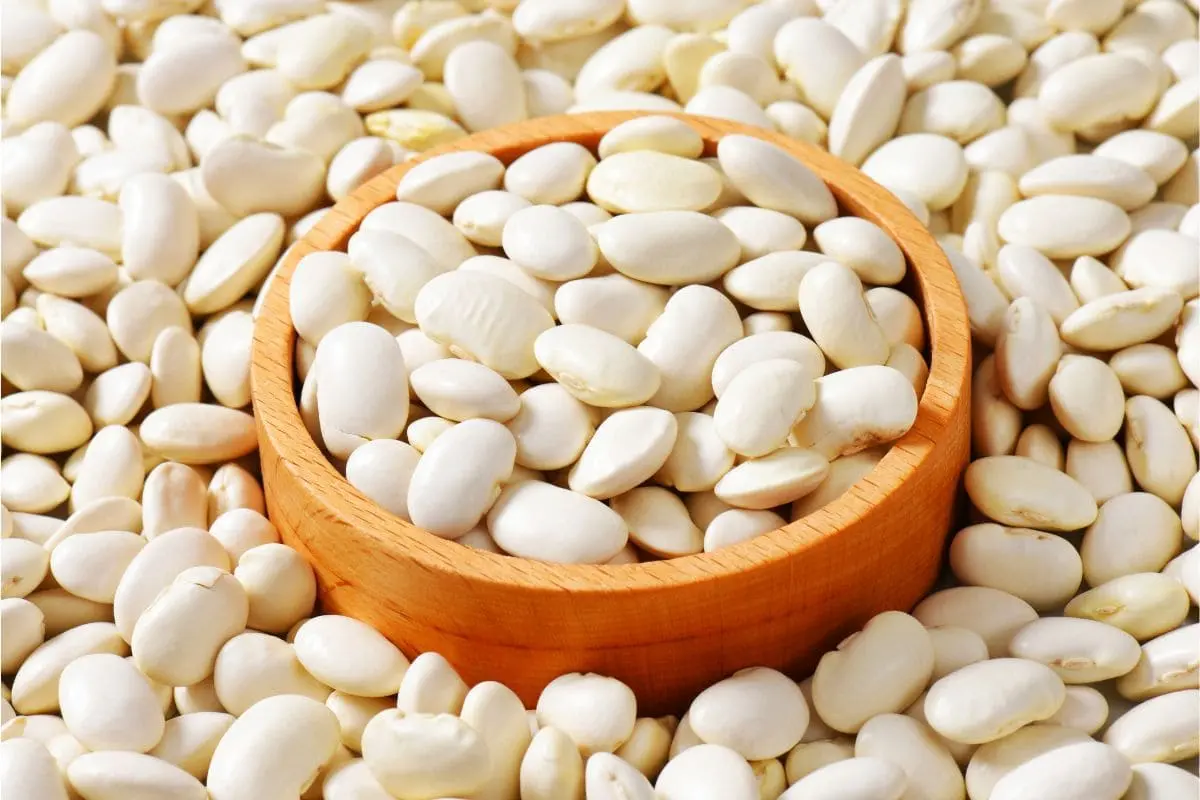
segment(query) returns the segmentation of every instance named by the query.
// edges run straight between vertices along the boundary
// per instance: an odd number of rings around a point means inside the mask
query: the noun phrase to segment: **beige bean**
[[[950,551],[950,566],[958,580],[970,585],[988,586],[1008,592],[1028,602],[1036,608],[1047,610],[1059,607],[1077,591],[1083,575],[1083,566],[1079,556],[1069,542],[1055,535],[1022,528],[1009,528],[989,523],[965,527],[954,536]]]
[[[1182,527],[1178,514],[1158,496],[1144,492],[1135,492],[1114,497],[1103,504],[1095,520],[1087,529],[1081,547],[1085,578],[1093,587],[1121,576],[1142,572],[1158,572],[1179,551],[1182,539]],[[1131,525],[1136,525],[1140,535],[1134,537],[1127,536]]]
[[[1189,606],[1187,592],[1180,583],[1168,575],[1149,572],[1120,575],[1078,595],[1067,604],[1064,613],[1068,616],[1100,621],[1127,632],[1140,641],[1166,633],[1184,622]]]
[[[247,631],[230,639],[220,650],[215,663],[211,689],[215,694],[215,710],[226,710],[238,717],[264,699],[280,695],[298,695],[323,703],[330,694],[330,689],[319,682],[304,669],[297,658],[292,645],[277,637],[253,631]],[[202,683],[191,688],[199,688],[201,693],[207,694],[209,687]],[[202,699],[205,706],[214,706],[214,698]]]
[[[250,597],[249,628],[272,633],[283,633],[292,627],[297,621],[311,612],[315,600],[316,586],[311,567],[298,553],[285,545],[276,543],[265,543],[251,548],[243,552],[233,573]]]
[[[1125,414],[1126,435],[1125,449],[1130,468],[1139,486],[1157,495],[1172,506],[1177,507],[1181,504],[1188,483],[1196,472],[1195,465],[1196,458],[1186,431],[1171,411],[1162,402],[1146,396],[1137,396],[1127,399]]]
[[[1113,439],[1119,431],[1124,417],[1124,395],[1120,381],[1115,371],[1098,359],[1080,355],[1065,355],[1058,363],[1053,376],[1049,382],[1049,399],[1056,418],[1073,437],[1086,442],[1103,442]]]

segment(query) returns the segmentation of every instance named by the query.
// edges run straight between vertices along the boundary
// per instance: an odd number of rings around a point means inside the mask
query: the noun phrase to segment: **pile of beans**
[[[1197,3],[1178,0],[766,0],[10,0],[3,5],[2,217],[0,647],[0,790],[30,799],[388,800],[1171,800],[1196,797],[1200,717],[1200,479],[1200,240]],[[968,525],[953,535],[946,583],[909,613],[880,613],[798,682],[769,668],[746,669],[704,690],[676,717],[640,717],[633,692],[608,676],[572,674],[553,680],[530,710],[501,683],[466,684],[436,652],[408,659],[365,623],[314,612],[314,575],[265,517],[247,380],[255,297],[285,248],[363,180],[426,149],[498,124],[576,109],[685,110],[761,126],[826,146],[893,191],[935,234],[960,278],[976,346]],[[307,257],[293,287],[299,374],[361,381],[361,341],[399,363],[383,390],[397,402],[385,433],[356,426],[381,395],[341,398],[320,377],[299,400],[314,434],[362,492],[440,534],[547,560],[624,560],[707,550],[756,533],[746,515],[781,514],[719,485],[745,466],[781,453],[817,451],[828,474],[787,513],[823,504],[872,468],[880,448],[801,447],[827,388],[848,375],[902,373],[906,399],[920,383],[921,346],[898,276],[873,273],[890,244],[863,221],[837,217],[808,173],[787,161],[798,207],[757,191],[779,152],[758,146],[739,176],[734,152],[699,162],[681,127],[658,120],[631,125],[595,155],[549,146],[521,170],[476,157],[428,162],[343,252]],[[646,536],[618,514],[633,545],[548,553],[497,534],[494,490],[525,485],[604,514],[629,494],[698,498]],[[643,410],[717,435],[692,439],[738,455],[711,485],[710,450],[632,474],[572,468],[612,422]],[[494,463],[470,513],[388,485],[389,470],[444,487],[433,454],[473,429],[516,449],[527,404],[556,434]],[[678,267],[667,253],[634,267],[645,237],[621,241],[628,220],[681,213],[741,254],[717,275],[628,271]],[[693,327],[712,355],[703,381],[646,344],[695,298],[734,315]],[[720,402],[767,363],[763,384],[792,418],[763,436],[752,404],[719,426]],[[440,300],[487,286],[529,312],[467,330]],[[574,381],[578,330],[635,368],[633,383]],[[763,260],[788,266],[764,296],[730,276]],[[716,373],[719,353],[781,334],[797,348],[744,353]],[[802,281],[817,301],[849,297],[847,331],[805,302]],[[546,192],[568,168],[583,170],[570,197]],[[856,387],[833,413],[876,400]],[[398,253],[416,284],[389,282]],[[737,521],[708,541],[717,517]],[[871,439],[885,446],[906,424]]]
[[[599,140],[600,161],[581,145],[561,141],[533,149],[506,167],[493,155],[472,151],[444,154],[415,166],[396,186],[397,201],[371,210],[343,252],[308,253],[297,265],[289,293],[292,321],[313,357],[302,359],[301,407],[310,430],[358,488],[382,506],[436,535],[525,558],[572,563],[622,563],[707,552],[775,529],[806,514],[837,493],[831,489],[810,500],[830,476],[830,462],[893,441],[913,425],[926,376],[922,314],[911,297],[890,286],[905,276],[905,256],[880,227],[859,218],[838,216],[832,192],[802,162],[775,145],[745,134],[724,137],[711,164],[698,160],[704,145],[697,131],[676,118],[647,116],[619,125]],[[879,447],[854,463],[870,468],[884,451]],[[804,251],[809,223],[820,252]],[[505,256],[475,252],[499,245]],[[792,314],[809,335],[794,332]]]

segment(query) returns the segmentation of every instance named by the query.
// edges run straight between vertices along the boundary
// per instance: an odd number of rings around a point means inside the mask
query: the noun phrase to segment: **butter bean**
[[[741,337],[742,332],[740,318],[729,299],[716,290],[703,286],[685,286],[670,297],[662,313],[650,327],[637,349],[658,367],[662,380],[659,390],[650,400],[651,404],[673,411],[696,410],[712,398],[711,372],[716,359],[725,348]]]
[[[1194,734],[1200,723],[1196,718],[1200,693],[1196,690],[1186,690],[1150,699],[1134,707],[1110,726],[1104,735],[1103,741],[1118,750],[1132,763],[1147,762],[1161,762],[1172,763],[1192,757],[1197,749],[1197,738]]]
[[[5,633],[3,641],[0,645],[0,668],[7,674],[14,674],[29,655],[43,643],[45,635],[45,619],[40,609],[29,601],[19,598],[6,598],[0,601],[0,623]]]
[[[98,603],[111,604],[122,576],[134,558],[145,546],[145,539],[131,532],[108,531],[69,537],[58,544],[50,554],[50,571],[60,586],[74,595]]]
[[[867,722],[856,737],[853,754],[857,758],[877,758],[899,767],[905,774],[909,788],[930,797],[946,798],[963,796],[963,778],[956,763],[934,732],[926,724],[906,716],[897,714],[881,714]]]
[[[1040,164],[1020,177],[1019,186],[1022,194],[1027,197],[1050,194],[1093,197],[1111,202],[1128,211],[1144,206],[1154,196],[1156,185],[1147,173],[1137,167],[1109,157],[1093,155],[1065,155]]]
[[[1151,493],[1137,492],[1115,497],[1105,502],[1095,521],[1086,531],[1081,549],[1085,577],[1091,585],[1096,586],[1121,576],[1141,572],[1157,572],[1178,552],[1182,538],[1182,528],[1178,515],[1163,501]],[[1132,539],[1126,534],[1135,519],[1140,535]]]
[[[416,165],[401,178],[396,189],[396,200],[404,202],[410,202],[422,205],[443,215],[451,213],[458,204],[471,195],[495,189],[500,185],[504,171],[504,165],[492,155],[475,151],[466,151],[442,155]]]
[[[1078,554],[1069,542],[1055,535],[1022,528],[1012,528],[986,523],[964,528],[955,535],[950,550],[950,566],[959,580],[969,585],[988,586],[1008,592],[1043,610],[1059,607],[1077,591],[1083,576],[1083,565]]]
[[[1014,633],[1027,623],[1037,619],[1037,612],[1025,601],[1007,592],[989,587],[957,587],[933,593],[919,603],[912,614],[927,627],[950,625],[969,629],[981,636],[987,644],[989,654],[994,658],[1006,655],[1009,642]]]
[[[317,681],[300,663],[292,646],[280,638],[249,630],[232,638],[219,651],[212,678],[213,689],[218,705],[238,717],[265,699],[280,696],[302,696],[322,704],[330,694],[330,689]],[[205,705],[213,705],[210,698]],[[335,742],[337,732],[335,719]]]
[[[613,498],[612,509],[621,516],[629,530],[629,538],[642,549],[664,558],[675,557],[701,552],[703,548],[703,533],[691,520],[681,499],[666,489],[648,486],[637,488]]]
[[[913,133],[898,137],[880,146],[861,164],[864,173],[889,188],[910,191],[929,206],[929,210],[940,210],[951,206],[964,189],[967,179],[967,166],[960,144],[946,137],[929,133]]]
[[[1107,295],[1088,302],[1062,322],[1061,331],[1063,341],[1075,347],[1096,351],[1115,350],[1153,340],[1170,328],[1178,317],[1182,306],[1182,300],[1176,292],[1152,287],[1147,287]]]
[[[596,241],[603,256],[615,269],[631,278],[650,283],[672,285],[709,282],[727,272],[739,259],[741,247],[732,232],[718,221],[694,211],[676,210],[623,215],[601,225]]]
[[[1200,625],[1190,624],[1166,633],[1143,644],[1141,656],[1136,667],[1117,680],[1116,687],[1122,698],[1139,701],[1176,691],[1197,688],[1198,672],[1195,655],[1197,638],[1200,633]]]
[[[246,591],[250,601],[248,628],[280,634],[288,630],[300,619],[311,613],[316,593],[315,579],[310,566],[297,552],[283,544],[269,543],[253,547],[243,553],[233,573]]]
[[[203,800],[206,795],[204,784],[181,769],[167,762],[145,754],[116,751],[102,751],[83,754],[72,760],[67,769],[66,776],[72,788],[82,795],[100,800],[109,800],[156,793],[186,800]]]
[[[584,797],[584,765],[578,747],[567,734],[554,727],[541,727],[534,736],[522,760],[519,773],[520,795],[535,800],[550,800],[554,798],[569,798],[579,800]]]
[[[533,149],[519,157],[509,165],[504,177],[504,189],[534,203],[557,205],[577,200],[583,193],[588,175],[597,162],[591,152],[576,143],[556,142]]]
[[[133,631],[132,644],[134,659],[140,669],[150,678],[171,685],[192,685],[210,676],[220,649],[228,640],[245,629],[249,608],[246,592],[233,576],[221,569],[203,566],[183,570],[146,609],[138,619]],[[187,642],[172,641],[171,630],[188,630]]]
[[[1050,668],[1035,662],[1012,658],[990,660],[966,666],[934,683],[926,697],[925,710],[930,726],[943,736],[963,743],[982,743],[998,739],[1029,723],[1047,718],[1059,709],[1065,698],[1063,683]]]
[[[755,258],[733,268],[724,276],[723,287],[728,294],[751,308],[774,311],[799,311],[799,288],[805,276],[817,266],[829,261],[824,256],[806,251],[784,250]]]
[[[1174,629],[1184,621],[1189,606],[1187,593],[1178,582],[1166,575],[1146,572],[1125,574],[1105,582],[1077,596],[1067,604],[1065,612],[1068,616],[1096,620],[1111,625],[1132,635],[1139,640],[1149,639]]]
[[[322,615],[302,623],[295,633],[293,645],[300,662],[315,678],[337,690],[364,697],[381,697],[395,693],[399,689],[400,680],[408,666],[407,660],[396,647],[367,625],[351,618],[334,615]]]
[[[554,294],[554,311],[563,325],[580,324],[606,331],[634,345],[643,339],[648,328],[662,312],[669,297],[665,289],[633,280],[620,273],[598,277],[587,277],[559,284]]]
[[[107,622],[91,622],[75,626],[49,639],[32,652],[19,667],[12,681],[12,706],[23,715],[53,712],[59,708],[58,693],[62,672],[70,663],[83,656],[94,653],[111,653],[122,656],[128,651],[115,626]]]
[[[448,794],[470,794],[483,787],[490,770],[490,755],[482,738],[466,723],[450,715],[405,714],[399,711],[385,711],[372,719],[363,733],[363,757],[380,784],[394,795],[406,794],[431,797]]]
[[[75,660],[63,670],[59,688],[62,716],[72,734],[86,747],[95,750],[127,750],[135,752],[146,752],[155,746],[162,737],[164,726],[163,714],[148,682],[125,658],[111,654],[91,654]]]
[[[816,401],[816,392],[812,374],[802,365],[788,359],[770,359],[749,365],[735,375],[718,401],[714,416],[716,432],[732,451],[750,458],[767,455],[785,445],[792,428],[799,422]]]
[[[1030,623],[1017,632],[1010,644],[1010,650],[1014,656],[1045,664],[1055,671],[1064,682],[1070,684],[1093,683],[1123,675],[1133,668],[1140,654],[1136,639],[1127,633],[1100,622],[1088,619],[1046,618]]]
[[[828,474],[828,462],[817,452],[796,447],[784,447],[767,456],[748,460],[730,470],[717,484],[714,491],[721,500],[737,507],[761,510],[792,502],[815,490]]]
[[[1125,451],[1129,465],[1139,486],[1163,499],[1171,506],[1178,507],[1181,503],[1188,484],[1195,472],[1195,455],[1185,430],[1171,411],[1161,402],[1147,396],[1137,396],[1127,399],[1125,415],[1126,435]]]
[[[1028,459],[1015,456],[993,456],[977,460],[969,466],[964,480],[971,500],[983,513],[1003,524],[1017,526],[1030,525],[1049,530],[1075,530],[1090,524],[1095,520],[1097,511],[1095,502],[1085,488],[1069,476]]]
[[[1056,418],[1071,435],[1084,442],[1101,442],[1113,439],[1119,431],[1124,417],[1123,391],[1117,374],[1100,360],[1088,356],[1066,355],[1059,362],[1049,383],[1049,398]]]
[[[553,281],[564,281],[582,277],[592,271],[599,255],[596,243],[583,225],[571,214],[553,206],[537,205],[514,212],[506,221],[502,234],[502,244],[506,255],[527,272],[536,277]]]
[[[802,16],[787,22],[778,30],[773,43],[773,54],[785,78],[800,91],[800,99],[827,119],[831,116],[846,85],[866,60],[862,52],[844,33],[824,20]]]
[[[815,404],[795,428],[793,434],[798,447],[809,447],[828,458],[852,454],[877,444],[893,441],[906,433],[916,417],[916,396],[911,384],[900,372],[886,367],[868,366],[845,369],[816,380],[817,395]]]
[[[396,703],[396,707],[404,713],[457,714],[461,711],[468,688],[466,684],[445,658],[434,652],[427,652],[419,655],[408,668],[401,679]]]
[[[170,459],[193,464],[209,464],[231,460],[253,452],[257,447],[253,418],[245,412],[214,405],[198,403],[176,403],[152,412],[145,419],[140,427],[141,440],[151,449]]]
[[[1163,345],[1148,343],[1125,348],[1113,354],[1108,364],[1117,375],[1125,392],[1130,395],[1147,395],[1161,400],[1187,387],[1187,377],[1183,372],[1175,352]]]
[[[495,421],[473,419],[459,424],[437,438],[428,448],[414,471],[408,494],[408,509],[414,524],[438,535],[455,538],[475,526],[496,500],[500,485],[509,477],[515,460],[516,446],[512,433]],[[469,460],[476,468],[464,473],[460,470],[467,451],[475,454]]]
[[[678,425],[673,414],[660,408],[640,407],[622,409],[608,416],[598,427],[569,474],[570,489],[600,500],[617,496],[639,485],[656,473],[667,461],[676,440]]]
[[[788,331],[771,331],[753,334],[735,342],[723,350],[714,363],[712,371],[714,393],[719,399],[738,374],[754,365],[769,360],[787,359],[800,364],[807,373],[818,378],[825,372],[825,356],[817,346],[805,336]]]
[[[1128,763],[1115,748],[1096,742],[1082,742],[1067,745],[1036,757],[1019,766],[997,782],[991,796],[995,800],[1014,800],[1018,798],[1039,798],[1060,797],[1064,800],[1081,800],[1085,798],[1120,798],[1131,781],[1131,771]]]
[[[208,773],[207,787],[213,800],[236,800],[240,798],[266,798],[298,795],[307,789],[318,771],[333,755],[338,743],[338,725],[333,713],[318,702],[309,698],[284,695],[264,699],[249,709],[232,724],[214,751]]]
[[[688,749],[670,761],[659,776],[655,784],[655,791],[665,800],[683,800],[687,798],[697,800],[754,800],[759,796],[756,779],[753,770],[737,752],[721,745],[702,743]]]
[[[25,267],[22,274],[29,283],[41,291],[63,297],[85,297],[107,289],[117,281],[117,267],[109,255],[90,248],[65,245],[44,251],[32,259]]]

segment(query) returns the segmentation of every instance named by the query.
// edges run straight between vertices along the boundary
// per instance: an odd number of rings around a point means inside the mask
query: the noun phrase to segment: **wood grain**
[[[294,341],[288,306],[289,281],[297,260],[315,250],[342,249],[367,212],[394,199],[394,186],[414,161],[392,168],[338,203],[290,253],[270,284],[255,330],[252,387],[268,508],[285,541],[306,555],[317,573],[323,610],[358,617],[385,633],[410,656],[429,649],[445,655],[469,683],[497,679],[514,689],[531,708],[544,684],[561,673],[591,671],[619,677],[637,692],[640,714],[680,713],[697,691],[742,667],[765,664],[802,677],[821,654],[881,610],[910,608],[934,584],[968,452],[970,340],[965,308],[953,271],[935,240],[897,199],[852,167],[820,149],[772,132],[711,118],[677,115],[701,133],[710,155],[721,136],[743,132],[774,142],[802,159],[829,184],[843,211],[876,222],[898,242],[912,269],[906,287],[923,307],[930,344],[930,375],[915,424],[870,473],[834,502],[785,528],[713,553],[625,566],[553,565],[481,552],[428,534],[375,506],[338,474],[306,432],[297,409],[292,365]],[[637,113],[609,112],[539,119],[471,136],[423,155],[462,150],[489,151],[507,163],[531,148],[554,141],[573,141],[594,149],[603,133]]]

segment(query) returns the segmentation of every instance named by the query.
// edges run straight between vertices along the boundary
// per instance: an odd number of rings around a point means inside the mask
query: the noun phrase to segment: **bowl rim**
[[[417,563],[421,568],[458,581],[480,582],[512,589],[604,594],[614,590],[652,592],[739,574],[797,555],[883,504],[892,490],[938,456],[936,443],[950,428],[960,405],[969,402],[971,342],[965,301],[950,263],[941,246],[902,202],[858,169],[816,146],[775,132],[721,119],[679,113],[616,111],[543,117],[477,133],[425,152],[378,175],[335,204],[303,237],[289,246],[261,289],[264,296],[255,317],[250,389],[261,450],[269,446],[278,457],[274,468],[287,469],[317,504],[319,516],[338,518],[343,529],[355,532],[365,543]],[[308,253],[342,248],[368,212],[395,199],[395,185],[410,168],[438,155],[467,150],[498,152],[505,163],[533,147],[558,141],[591,142],[621,122],[644,116],[670,116],[683,120],[704,137],[707,151],[724,135],[745,134],[779,145],[813,169],[831,189],[841,211],[876,223],[900,246],[917,292],[928,339],[929,375],[912,428],[891,446],[874,468],[833,501],[795,522],[727,548],[669,559],[618,565],[562,564],[537,561],[475,549],[431,534],[390,513],[353,487],[318,447],[303,424],[296,400],[294,357],[296,340],[289,309],[290,280],[296,264]],[[271,470],[263,470],[264,489],[270,492]]]

